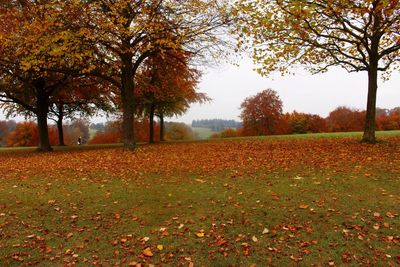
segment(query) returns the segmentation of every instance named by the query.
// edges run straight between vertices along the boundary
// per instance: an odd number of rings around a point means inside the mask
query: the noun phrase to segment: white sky
[[[240,120],[240,105],[246,97],[252,96],[265,89],[270,88],[278,92],[284,107],[284,112],[296,111],[317,114],[326,117],[334,109],[339,106],[346,106],[365,110],[367,97],[367,72],[349,73],[339,68],[331,69],[326,73],[319,75],[312,75],[304,71],[300,71],[295,75],[283,77],[278,74],[268,78],[263,78],[254,71],[251,60],[242,60],[239,67],[229,64],[225,64],[217,68],[210,69],[205,73],[199,86],[199,92],[203,92],[213,99],[212,103],[202,104],[194,104],[184,116],[169,118],[170,121],[180,121],[189,124],[196,119],[231,119]],[[379,82],[377,106],[383,108],[393,108],[400,105],[400,73],[394,73],[388,82]],[[106,118],[96,118],[91,121],[104,122]],[[0,120],[6,119],[0,111]],[[17,121],[24,118],[16,118]]]
[[[305,71],[299,70],[296,75],[282,77],[279,73],[265,79],[255,72],[251,60],[242,60],[238,67],[227,64],[215,69],[211,69],[204,75],[199,87],[199,92],[203,92],[213,99],[212,103],[202,104],[194,104],[186,114],[180,117],[170,119],[174,121],[181,121],[189,124],[196,119],[210,119],[215,118],[240,120],[240,105],[246,97],[252,96],[265,89],[270,88],[277,91],[283,103],[284,112],[295,111],[316,114],[325,117],[338,106],[346,106],[365,110],[367,99],[367,72],[353,73],[348,73],[344,70],[339,68],[333,68],[324,74],[312,75]],[[393,108],[400,105],[400,73],[394,73],[389,81],[379,83],[378,88],[377,107],[386,108]]]

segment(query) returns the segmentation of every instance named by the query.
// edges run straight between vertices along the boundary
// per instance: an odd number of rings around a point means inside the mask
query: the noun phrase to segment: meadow
[[[91,265],[114,266],[347,266],[395,266],[400,264],[400,140],[398,132],[380,134],[380,143],[373,145],[359,142],[359,134],[341,135],[310,135],[236,139],[142,145],[134,152],[124,150],[118,146],[87,146],[57,149],[51,153],[37,153],[30,149],[3,149],[0,158],[0,266],[84,266]]]

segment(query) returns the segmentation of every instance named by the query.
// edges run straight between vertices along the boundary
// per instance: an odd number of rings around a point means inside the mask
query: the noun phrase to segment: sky
[[[367,72],[349,73],[340,68],[331,68],[326,74],[312,75],[301,69],[296,70],[296,74],[283,77],[279,74],[275,74],[270,77],[264,78],[253,71],[254,67],[250,59],[243,59],[235,66],[231,64],[224,64],[206,70],[199,85],[198,92],[203,92],[213,99],[211,103],[201,104],[193,104],[185,115],[166,119],[170,121],[184,122],[191,125],[192,120],[205,119],[229,119],[240,120],[240,106],[244,99],[257,93],[269,88],[277,91],[283,103],[284,112],[290,112],[295,111],[316,114],[325,117],[338,106],[345,106],[365,110],[367,98]],[[386,108],[392,108],[400,106],[400,73],[394,73],[389,81],[378,83],[377,107]],[[107,119],[102,117],[91,120],[97,122],[103,122]],[[4,115],[0,113],[0,120],[5,119]],[[16,118],[16,120],[23,120],[23,118]]]
[[[254,66],[250,59],[244,59],[236,66],[229,64],[224,64],[218,67],[207,70],[199,86],[199,92],[203,92],[213,99],[212,103],[201,104],[194,104],[184,116],[170,118],[170,120],[183,122],[191,124],[192,120],[205,119],[229,119],[240,120],[240,106],[244,99],[269,88],[277,91],[283,103],[283,112],[290,112],[295,111],[316,114],[326,118],[332,110],[339,106],[345,106],[365,110],[367,101],[367,72],[349,73],[340,68],[332,68],[325,74],[312,75],[301,68],[296,70],[296,74],[283,77],[279,74],[275,74],[270,77],[262,77],[253,70]],[[394,73],[388,81],[384,82],[380,81],[378,85],[377,107],[386,108],[392,108],[400,106],[400,73]]]

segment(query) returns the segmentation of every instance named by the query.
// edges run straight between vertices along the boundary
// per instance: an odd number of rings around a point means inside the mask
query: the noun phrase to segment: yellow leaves
[[[157,249],[160,251],[164,250],[164,246],[159,244],[158,246],[157,244]]]
[[[151,257],[153,256],[153,252],[152,252],[150,247],[146,247],[148,248],[145,248],[142,252],[143,255],[147,257]]]
[[[201,238],[205,236],[205,235],[204,231],[205,232],[202,228],[200,231],[195,234],[198,238]]]
[[[31,62],[23,61],[22,61],[20,65],[21,69],[26,72],[27,71],[31,69],[32,65],[32,64]]]
[[[299,207],[301,209],[308,209],[309,207],[309,205],[305,204],[300,204]]]

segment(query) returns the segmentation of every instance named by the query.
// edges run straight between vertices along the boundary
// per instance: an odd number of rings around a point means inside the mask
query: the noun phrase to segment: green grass
[[[336,132],[332,133],[316,133],[300,134],[278,135],[261,136],[247,137],[239,137],[240,140],[241,139],[258,139],[262,140],[269,139],[308,139],[331,138],[353,138],[357,137],[361,139],[361,138],[363,134],[362,132]],[[400,130],[394,130],[392,131],[376,131],[376,136],[378,139],[387,137],[400,136]],[[238,138],[229,138],[232,139],[238,139]]]
[[[209,128],[196,127],[192,127],[193,130],[196,136],[198,136],[198,139],[204,140],[202,139],[208,139],[214,132]]]
[[[60,265],[75,261],[83,265],[96,262],[111,265],[125,260],[129,262],[165,263],[174,266],[188,258],[199,266],[248,266],[252,264],[286,266],[296,265],[292,259],[301,259],[301,264],[305,266],[313,264],[343,263],[343,255],[350,255],[348,261],[354,264],[382,263],[388,259],[386,255],[399,256],[400,246],[385,241],[386,237],[398,235],[400,226],[398,220],[386,217],[385,212],[399,210],[400,183],[398,178],[384,172],[365,183],[365,177],[346,175],[331,175],[300,170],[289,172],[281,171],[273,173],[260,172],[252,176],[235,178],[223,173],[207,177],[179,175],[168,178],[147,174],[143,176],[143,183],[129,183],[100,174],[96,177],[56,181],[43,177],[37,177],[24,181],[9,181],[2,185],[0,199],[2,210],[0,219],[2,242],[0,249],[0,265],[15,266],[21,263],[38,263],[42,266]],[[142,248],[150,246],[154,254],[152,258],[141,257]],[[195,235],[203,230],[206,236],[200,238]],[[164,245],[164,251],[157,251],[157,245]],[[376,231],[373,227],[375,222],[381,226]],[[379,212],[381,217],[375,217],[373,212]],[[270,232],[262,234],[266,227]],[[388,227],[384,228],[383,223],[389,223]]]

